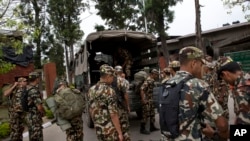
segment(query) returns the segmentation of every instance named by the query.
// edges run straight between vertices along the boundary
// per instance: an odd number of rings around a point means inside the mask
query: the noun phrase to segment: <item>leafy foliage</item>
[[[242,8],[242,10],[245,14],[246,12],[245,19],[248,19],[246,20],[250,21],[250,12],[249,14],[250,8],[250,0],[222,0],[224,5],[228,8],[229,8],[228,14],[229,13],[230,14],[232,12],[231,9],[236,6],[241,6]]]
[[[91,0],[95,2],[96,2],[95,8],[100,10],[99,11],[97,14],[98,15],[99,15],[103,18],[101,19],[105,19],[106,23],[109,27],[111,29],[121,29],[134,30],[138,29],[139,25],[137,24],[138,22],[138,20],[141,14],[139,7],[137,5],[137,0]]]
[[[4,123],[0,123],[0,138],[4,138],[8,136],[9,134],[10,136],[10,127],[8,122],[2,122]]]
[[[54,117],[54,116],[51,110],[47,109],[45,110],[46,114],[45,114],[48,119],[53,119]]]

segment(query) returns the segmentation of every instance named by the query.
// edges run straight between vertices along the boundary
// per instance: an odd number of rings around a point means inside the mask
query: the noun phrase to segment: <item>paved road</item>
[[[130,116],[130,125],[131,125],[130,129],[131,137],[132,141],[159,141],[160,137],[160,132],[154,132],[149,135],[143,135],[139,133],[140,125],[140,120],[137,119],[135,113],[131,113]],[[66,141],[66,136],[64,132],[60,129],[60,127],[55,124],[45,128],[43,131],[44,135],[44,141]],[[95,130],[87,127],[86,123],[84,123],[84,141],[97,141]],[[23,133],[24,137],[23,141],[29,141],[28,137],[28,133]],[[156,124],[157,127],[159,127],[158,121]],[[158,119],[158,113],[156,116],[156,119]]]
[[[140,125],[140,120],[137,119],[135,113],[131,113],[130,116],[130,132],[132,141],[159,141],[160,137],[160,132],[154,132],[149,135],[143,135],[139,133]],[[45,128],[43,131],[44,135],[44,141],[65,141],[66,139],[65,133],[55,124]],[[84,123],[84,141],[97,141],[95,131],[94,129],[91,129],[87,127],[86,123]],[[233,102],[232,98],[229,97],[229,104],[230,120],[230,124],[234,124],[233,123],[235,116],[233,113]],[[29,134],[25,133],[24,134],[24,140],[22,141],[29,141],[27,135]],[[158,120],[158,113],[156,116],[156,126],[159,127]]]

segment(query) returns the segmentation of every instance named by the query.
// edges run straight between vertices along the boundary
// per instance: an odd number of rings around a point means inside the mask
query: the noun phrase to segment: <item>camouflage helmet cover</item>
[[[184,58],[190,59],[203,58],[204,56],[204,55],[203,51],[196,47],[192,46],[190,46],[182,48],[179,52],[179,56],[180,56]]]
[[[180,67],[180,62],[178,61],[172,61],[171,63],[170,61],[169,67],[172,68],[176,68]]]
[[[101,73],[107,74],[114,75],[114,71],[113,67],[106,64],[104,64],[100,66],[100,73]]]

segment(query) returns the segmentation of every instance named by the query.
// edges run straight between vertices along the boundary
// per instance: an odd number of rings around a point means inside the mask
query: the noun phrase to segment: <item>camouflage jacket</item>
[[[217,77],[216,72],[212,72],[214,73],[209,73],[203,76],[203,80],[207,82],[210,86],[211,91],[214,95],[218,102],[222,107],[224,112],[223,115],[225,118],[229,119],[228,101],[229,92],[230,90],[228,84],[226,84],[226,82],[222,80],[218,80]]]
[[[8,100],[9,106],[9,111],[16,112],[22,112],[23,110],[22,111],[21,98],[23,90],[24,89],[18,88],[14,88],[14,89],[9,97],[9,102]],[[11,85],[7,85],[9,86],[5,86],[3,89],[3,91],[10,88],[11,87],[13,86]]]
[[[28,94],[28,103],[29,111],[38,111],[37,106],[38,105],[42,104],[42,96],[40,92],[38,87],[37,86],[33,86],[29,85],[27,86]]]
[[[192,78],[185,83],[183,88],[181,92],[180,107],[180,113],[179,117],[180,127],[180,131],[182,131],[184,127],[189,126],[174,140],[200,140],[202,135],[201,131],[200,120],[197,115],[198,113],[198,109],[203,106],[203,112],[207,114],[213,121],[223,114],[223,111],[221,107],[218,103],[214,96],[209,90],[209,85],[204,81],[200,79],[194,78]],[[187,72],[183,71],[178,71],[175,76],[168,81],[168,82],[172,83],[174,82],[178,83],[179,82],[184,78],[191,74]]]
[[[142,85],[140,89],[144,91],[145,95],[145,99],[149,100],[153,100],[153,89],[155,85],[154,84],[155,80],[153,79],[149,76],[147,78]]]
[[[235,84],[232,91],[234,99],[234,109],[236,116],[236,124],[250,124],[250,78],[245,77],[247,76],[242,76],[240,77],[239,77],[235,83]]]
[[[115,92],[111,87],[112,86],[101,82],[98,82],[98,83],[90,88],[88,94],[88,102],[90,113],[94,123],[96,130],[97,135],[104,135],[113,134],[113,132],[116,132],[115,128],[111,120],[110,114],[118,114],[117,98]]]

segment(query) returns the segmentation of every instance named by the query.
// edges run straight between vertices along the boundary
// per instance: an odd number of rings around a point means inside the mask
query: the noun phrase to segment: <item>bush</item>
[[[0,123],[0,138],[4,138],[9,136],[10,134],[10,127],[8,122],[2,122],[4,123]]]
[[[46,114],[46,117],[49,119],[53,119],[54,117],[54,116],[51,110],[47,109],[45,110]]]

